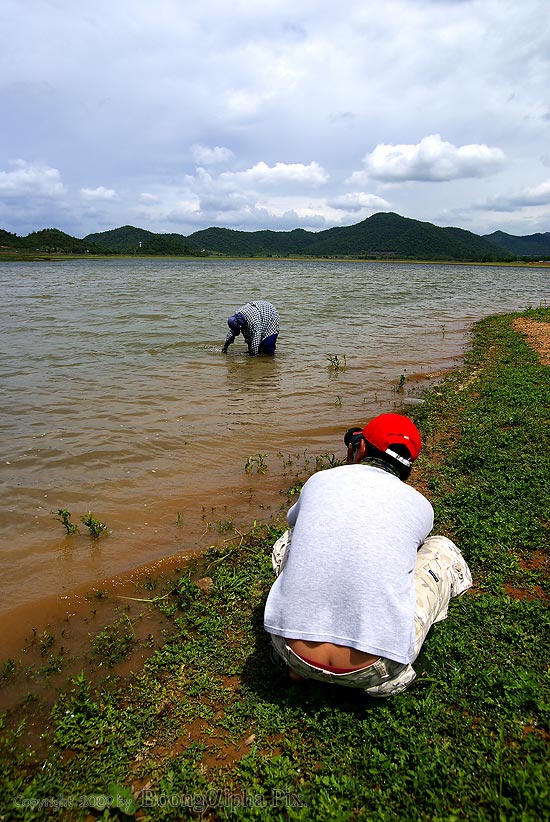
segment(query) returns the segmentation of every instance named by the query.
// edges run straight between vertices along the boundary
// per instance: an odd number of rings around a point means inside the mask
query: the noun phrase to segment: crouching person
[[[273,547],[273,565],[277,577],[266,602],[264,623],[278,657],[288,666],[292,680],[309,678],[364,690],[370,696],[387,697],[402,692],[415,678],[413,663],[432,624],[445,618],[450,599],[463,593],[473,584],[470,571],[458,548],[447,537],[429,536],[433,526],[433,509],[426,497],[405,483],[422,446],[419,431],[409,418],[396,414],[381,414],[363,428],[350,429],[343,438],[348,449],[346,465],[318,472],[305,482],[298,501],[287,513],[289,529]]]

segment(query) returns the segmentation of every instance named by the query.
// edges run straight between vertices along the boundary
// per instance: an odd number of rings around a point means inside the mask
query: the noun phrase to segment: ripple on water
[[[165,556],[214,538],[208,524],[237,512],[251,520],[278,511],[284,499],[279,490],[292,484],[294,467],[284,466],[280,454],[302,454],[294,462],[309,460],[308,453],[340,452],[342,430],[402,401],[418,402],[417,394],[394,391],[401,374],[411,378],[411,392],[418,392],[421,379],[413,376],[443,371],[459,362],[472,321],[494,311],[494,294],[499,294],[499,311],[520,310],[547,297],[549,277],[544,269],[361,263],[274,261],[85,261],[3,264],[0,268],[0,320],[4,343],[0,357],[0,378],[3,388],[0,451],[0,480],[4,502],[0,523],[3,586],[2,607],[32,601],[38,595],[66,592],[70,587]],[[227,331],[226,318],[248,299],[271,298],[281,313],[281,334],[275,359],[250,358],[239,337],[226,356],[219,353]],[[76,518],[89,509],[110,525],[112,533],[94,546],[83,536],[67,540],[51,511],[66,506]],[[248,456],[267,453],[267,475],[247,474],[244,469]],[[337,355],[346,368],[331,373],[328,356]],[[186,529],[176,527],[176,513],[185,513]]]

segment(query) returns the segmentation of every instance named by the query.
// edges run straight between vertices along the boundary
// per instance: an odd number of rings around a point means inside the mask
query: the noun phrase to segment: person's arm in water
[[[224,344],[222,348],[222,353],[227,353],[227,350],[229,346],[233,343],[236,337],[236,335],[230,330],[227,335]]]

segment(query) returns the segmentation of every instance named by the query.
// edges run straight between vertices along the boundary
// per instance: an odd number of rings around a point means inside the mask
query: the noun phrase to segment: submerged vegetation
[[[81,516],[81,521],[89,530],[90,535],[95,538],[99,537],[103,533],[108,533],[108,529],[107,524],[98,520],[90,511],[85,515]]]
[[[109,530],[106,523],[100,521],[90,511],[80,517],[80,520],[89,530],[90,537],[97,538],[103,533],[107,534]],[[72,514],[66,508],[60,509],[51,512],[55,515],[55,519],[60,522],[66,530],[68,535],[79,533],[79,528],[72,521]]]
[[[63,526],[66,530],[67,534],[72,534],[78,532],[78,528],[71,520],[71,513],[66,509],[61,509],[51,512],[56,515],[55,517]]]
[[[346,369],[347,365],[347,359],[346,355],[328,354],[326,357],[328,361],[328,368],[330,373],[337,373],[341,371]]]
[[[268,455],[265,453],[261,452],[256,455],[249,456],[247,460],[245,465],[245,469],[246,473],[250,473],[254,470],[259,474],[263,474],[267,472],[268,468],[267,460],[266,459]]]
[[[489,318],[476,325],[472,349],[463,368],[445,378],[410,412],[421,429],[426,444],[410,481],[434,503],[437,530],[457,542],[473,570],[474,588],[451,605],[448,619],[434,626],[415,665],[417,678],[407,693],[381,702],[354,691],[307,681],[294,686],[270,660],[270,648],[262,626],[263,607],[272,579],[270,547],[284,529],[284,521],[255,524],[247,534],[236,531],[174,578],[149,581],[150,600],[140,599],[143,617],[163,625],[163,634],[144,662],[123,669],[140,643],[138,618],[125,612],[110,627],[91,637],[89,659],[59,692],[52,707],[41,708],[34,696],[0,719],[0,818],[12,820],[76,819],[221,820],[476,820],[537,822],[550,817],[548,612],[550,548],[550,485],[548,481],[550,382],[548,369],[512,324],[517,314]],[[4,662],[1,675],[7,684],[22,675],[20,661]],[[550,309],[527,311],[527,317],[550,328]],[[55,639],[48,633],[37,635],[41,654],[55,650]],[[29,738],[29,716],[41,716],[41,738]],[[326,455],[314,466],[318,471],[338,463],[335,455]],[[266,454],[248,462],[258,471]],[[99,676],[98,660],[111,675]]]

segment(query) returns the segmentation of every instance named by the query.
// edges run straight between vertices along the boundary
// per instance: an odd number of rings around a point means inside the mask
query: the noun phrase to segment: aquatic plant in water
[[[91,510],[88,514],[81,516],[81,520],[89,529],[91,537],[97,538],[104,532],[108,533],[108,529],[106,524],[100,521],[92,515]]]
[[[72,534],[78,532],[78,528],[75,524],[71,522],[71,513],[67,509],[61,508],[51,512],[56,515],[55,519],[62,523],[66,530],[68,534]]]
[[[325,356],[329,362],[328,368],[331,373],[336,373],[342,370],[345,370],[347,366],[347,359],[345,354],[340,356],[337,354],[330,354]]]
[[[251,473],[254,467],[256,468],[256,473],[261,474],[265,474],[268,468],[266,460],[267,454],[265,453],[258,453],[257,455],[249,456],[245,465],[245,469],[246,473]]]

